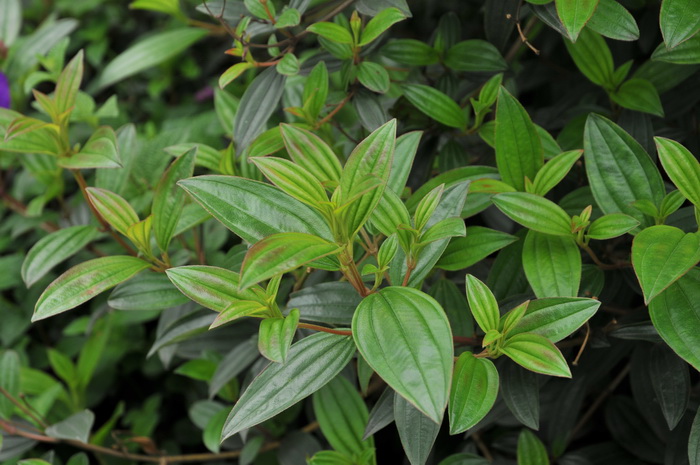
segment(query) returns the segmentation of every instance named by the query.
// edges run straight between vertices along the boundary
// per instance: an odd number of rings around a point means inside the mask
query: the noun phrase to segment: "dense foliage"
[[[516,464],[521,465],[700,464],[700,267],[700,2],[696,0],[289,0],[133,0],[30,1],[0,0],[0,443],[2,464],[222,463],[304,465],[440,464],[451,465]]]

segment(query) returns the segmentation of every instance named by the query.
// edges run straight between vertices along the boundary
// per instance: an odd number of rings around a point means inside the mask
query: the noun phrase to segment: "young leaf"
[[[83,75],[83,52],[81,49],[64,69],[60,75],[56,83],[56,88],[54,97],[59,115],[71,110],[75,105],[76,97],[80,87]]]
[[[355,346],[351,338],[327,333],[316,333],[299,341],[291,347],[285,364],[272,363],[249,385],[236,404],[226,420],[222,433],[222,441],[245,429],[252,427],[280,413],[318,390],[331,380],[347,365],[355,351]]]
[[[571,378],[571,373],[565,359],[557,347],[548,339],[540,335],[529,333],[521,333],[508,338],[500,348],[503,353],[520,365],[529,370],[546,375]]]
[[[219,78],[218,84],[220,89],[224,89],[225,87],[236,79],[249,69],[253,68],[253,64],[248,62],[241,62],[235,64],[226,70]]]
[[[285,363],[299,320],[299,309],[292,309],[287,317],[281,318],[267,318],[262,321],[259,328],[258,345],[261,354],[273,362]]]
[[[369,418],[367,406],[355,387],[343,376],[339,375],[314,394],[312,398],[314,411],[321,430],[333,449],[351,457],[362,454],[365,450],[374,448],[374,438],[363,439],[364,430]]]
[[[523,192],[514,192],[498,194],[492,198],[493,203],[507,216],[518,223],[532,230],[546,234],[568,237],[572,237],[572,230],[571,219],[561,207],[549,200],[539,196]]]
[[[365,46],[373,41],[394,24],[407,18],[399,9],[392,7],[382,10],[369,21],[362,32],[359,44],[361,46]]]
[[[584,153],[586,170],[593,195],[598,205],[604,213],[624,213],[637,219],[643,227],[650,226],[652,222],[632,206],[633,202],[644,199],[652,201],[656,205],[660,204],[665,194],[665,189],[660,173],[651,159],[638,142],[613,122],[599,115],[592,114],[587,118],[584,134]]]
[[[323,187],[319,181],[305,169],[296,164],[284,159],[273,157],[260,157],[250,159],[272,183],[291,196],[302,202],[315,208],[319,209],[324,202],[328,202],[328,197]]]
[[[675,227],[664,225],[657,225],[645,229],[636,236],[632,245],[632,263],[644,295],[645,303],[649,303],[652,299],[687,272],[700,261],[700,233],[686,233]]]
[[[590,239],[603,240],[614,238],[622,235],[634,229],[639,226],[639,221],[628,215],[617,213],[605,215],[593,221],[585,235]]]
[[[110,168],[122,168],[117,145],[116,136],[112,128],[106,127],[99,127],[91,136],[79,152],[67,158],[59,158],[58,162],[59,166],[69,169]]]
[[[342,249],[336,244],[316,236],[302,233],[280,233],[269,236],[258,242],[248,250],[242,266],[239,284],[239,289],[246,289],[255,284],[279,274],[291,271],[305,264],[338,252]]]
[[[659,159],[670,179],[687,199],[691,201],[696,207],[700,208],[700,163],[689,150],[677,142],[669,139],[658,137],[654,138],[658,152]]]
[[[518,239],[515,236],[505,233],[480,226],[470,226],[466,228],[465,237],[452,239],[435,266],[450,271],[455,271],[467,268],[479,262],[493,253],[512,243]]]
[[[524,428],[518,438],[517,451],[517,455],[518,465],[549,465],[550,463],[548,455],[544,445],[532,432]]]
[[[239,274],[226,269],[210,266],[195,265],[191,266],[172,267],[166,270],[166,274],[171,281],[184,295],[203,306],[218,312],[225,311],[234,301],[260,301],[257,291],[262,294],[262,288],[256,286],[251,289],[239,290]]]
[[[553,297],[574,297],[578,295],[579,285],[581,278],[581,253],[572,236],[567,237],[550,235],[530,230],[524,242],[522,259],[524,271],[533,290],[538,298]]]
[[[661,7],[659,19],[661,30],[666,46],[671,49],[695,35],[700,31],[700,10],[692,0],[663,0]]]
[[[522,333],[531,333],[545,337],[555,343],[567,337],[578,329],[589,319],[594,315],[602,303],[593,299],[568,297],[570,298],[550,298],[531,300],[525,314],[514,329],[510,331],[509,335],[514,335]]]
[[[467,119],[464,113],[454,100],[442,92],[432,87],[420,84],[407,84],[402,86],[404,97],[420,111],[431,118],[447,126],[460,129],[465,129],[467,125]]]
[[[492,293],[485,284],[473,276],[468,274],[465,279],[466,293],[471,311],[475,319],[482,331],[487,332],[490,330],[496,330],[499,328],[500,314],[497,302]]]
[[[108,223],[117,231],[126,236],[128,229],[139,221],[138,215],[127,201],[120,196],[107,190],[93,187],[88,187],[86,190],[89,198],[94,206]]]
[[[213,329],[243,317],[260,317],[269,316],[269,311],[266,305],[259,301],[249,300],[239,300],[232,303],[219,313],[209,327],[209,329]],[[261,340],[262,337],[268,337],[271,330],[280,329],[283,322],[281,318],[270,317],[272,323],[280,324],[275,328],[271,328],[267,324],[265,327],[261,324],[260,330],[262,334],[259,339],[259,350],[265,357],[274,361],[279,361],[282,355],[286,356],[286,351],[283,355],[280,350],[285,350],[289,347],[282,349],[278,346],[268,349],[267,344],[271,342],[274,344],[278,341]],[[277,360],[271,358],[276,356]]]
[[[381,93],[385,93],[389,90],[390,84],[390,78],[388,73],[384,67],[377,63],[366,61],[362,61],[357,68],[357,77],[360,83],[373,92]]]
[[[547,162],[537,173],[533,182],[533,187],[531,192],[537,195],[544,196],[560,182],[569,172],[573,166],[579,159],[583,153],[581,149],[561,153]]]
[[[342,44],[352,44],[353,40],[351,33],[345,28],[339,24],[328,22],[317,22],[308,27],[307,31],[314,33],[332,42]]]
[[[483,358],[477,358],[470,352],[464,352],[459,357],[455,365],[449,402],[450,434],[459,434],[474,426],[486,416],[493,406],[498,395],[499,383],[498,371],[490,360]]]
[[[616,103],[625,108],[637,111],[648,113],[662,117],[664,116],[664,111],[657,90],[652,83],[645,79],[637,78],[633,78],[626,81],[614,91],[610,95],[611,99]]]
[[[369,364],[393,389],[436,423],[440,422],[447,403],[451,376],[453,347],[451,330],[446,315],[435,300],[418,290],[404,287],[387,287],[364,298],[356,310],[352,322],[353,336],[360,352]],[[412,328],[409,335],[406,328]]]
[[[192,176],[195,162],[196,150],[193,148],[176,159],[162,176],[155,191],[152,206],[153,228],[158,246],[162,252],[166,253],[170,242],[173,236],[185,202],[185,192],[175,184],[180,180]]]
[[[98,236],[98,230],[92,226],[72,226],[54,232],[39,240],[28,252],[22,265],[21,274],[26,286],[30,287],[40,279],[55,266],[79,251]]]
[[[693,366],[696,370],[700,370],[700,270],[695,268],[672,284],[663,292],[649,303],[649,311],[654,326],[665,342],[682,358]]]
[[[75,266],[64,273],[51,283],[38,299],[31,321],[38,321],[71,309],[91,299],[96,295],[117,285],[131,278],[141,271],[152,266],[148,263],[136,257],[126,256],[108,256],[87,261]]]
[[[394,396],[394,402],[393,411],[396,425],[403,448],[408,460],[411,465],[424,465],[426,462],[439,432],[442,418],[436,423],[432,418],[428,417],[408,401],[396,393]]]
[[[499,90],[496,114],[495,139],[496,163],[502,180],[520,191],[525,190],[525,178],[534,179],[537,173],[544,163],[544,154],[540,138],[528,114],[521,104],[502,86]]]
[[[580,32],[593,15],[598,5],[599,0],[555,0],[557,12],[563,26],[572,42],[576,42]]]

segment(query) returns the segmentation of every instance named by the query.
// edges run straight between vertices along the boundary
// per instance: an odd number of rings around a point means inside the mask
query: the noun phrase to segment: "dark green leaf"
[[[441,416],[437,424],[433,419],[428,417],[397,393],[394,396],[394,415],[397,428],[404,451],[411,465],[424,465],[426,462],[440,429]]]
[[[247,88],[241,99],[240,104],[235,116],[234,127],[234,139],[238,151],[242,151],[246,148],[265,130],[265,126],[269,118],[276,109],[283,92],[286,77],[278,73],[274,67],[270,67],[261,73]]]
[[[612,100],[621,106],[633,110],[648,113],[658,116],[664,116],[663,108],[657,91],[653,84],[645,79],[634,78],[626,81],[617,89],[610,94]]]
[[[466,228],[466,233],[465,237],[456,238],[450,241],[448,246],[436,264],[435,267],[453,271],[460,270],[466,268],[475,264],[497,251],[517,240],[515,236],[495,230],[479,226],[470,226]]]
[[[551,201],[536,195],[522,192],[501,193],[492,198],[493,203],[512,220],[532,230],[546,234],[568,237],[572,237],[572,231],[571,219],[561,207]]]
[[[687,409],[691,386],[690,376],[687,364],[665,345],[658,345],[653,347],[649,363],[650,375],[655,394],[670,430],[675,429]]]
[[[540,387],[538,375],[521,367],[514,363],[510,362],[503,365],[500,371],[500,384],[502,397],[509,409],[520,422],[531,429],[539,430],[540,414],[540,398],[539,393]],[[528,307],[532,306],[532,301]]]
[[[150,272],[141,274],[138,280],[131,280],[116,287],[109,297],[108,303],[110,307],[121,310],[138,311],[159,310],[174,307],[188,302],[188,300],[171,282],[168,277],[160,273],[154,273]]]
[[[471,428],[484,418],[492,408],[498,395],[499,379],[497,369],[490,360],[483,358],[477,358],[470,352],[464,352],[459,357],[455,365],[449,402],[450,434],[458,434]]]
[[[568,51],[579,70],[592,82],[607,89],[614,88],[614,66],[612,54],[604,39],[598,34],[585,28],[576,42],[572,43],[567,40],[564,41]]]
[[[481,40],[468,40],[457,43],[448,50],[444,60],[446,66],[458,71],[477,72],[496,72],[505,70],[508,67],[506,62],[499,52],[497,48],[487,41]]]
[[[529,231],[524,243],[522,260],[525,273],[532,288],[538,298],[553,297],[574,297],[578,295],[582,264],[580,251],[573,237],[556,236],[533,231]]]
[[[465,129],[467,125],[467,119],[464,113],[457,103],[444,93],[432,87],[420,84],[407,84],[402,87],[403,93],[407,100],[423,113],[435,120],[447,126],[461,129]]]
[[[549,465],[549,460],[547,452],[543,444],[531,431],[524,429],[520,434],[518,438],[517,453],[518,465]]]
[[[381,93],[385,93],[389,90],[390,84],[390,78],[388,73],[384,67],[377,63],[367,61],[363,61],[358,66],[357,77],[361,84],[373,92]]]

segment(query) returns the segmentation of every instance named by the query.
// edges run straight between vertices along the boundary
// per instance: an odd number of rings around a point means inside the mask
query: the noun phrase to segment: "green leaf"
[[[696,465],[700,464],[700,407],[695,415],[690,432],[688,442],[688,454],[690,465]]]
[[[320,138],[311,132],[292,125],[282,124],[280,126],[281,133],[285,146],[293,161],[314,176],[322,183],[329,181],[339,181],[341,176],[342,168],[338,158],[329,146]]]
[[[226,70],[219,78],[218,84],[220,89],[224,89],[225,87],[243,74],[246,70],[253,68],[253,64],[246,62],[243,62],[235,64]]]
[[[316,333],[292,345],[285,364],[272,363],[256,377],[239,399],[227,419],[222,432],[222,441],[245,429],[249,428],[275,416],[320,389],[337,375],[349,362],[355,351],[355,346],[351,338],[327,333]]]
[[[417,230],[422,231],[432,216],[440,201],[444,190],[444,184],[440,184],[425,195],[421,200],[416,207],[414,215],[414,222]]]
[[[643,227],[650,226],[653,222],[632,206],[633,202],[645,199],[659,206],[666,192],[658,169],[640,144],[615,123],[599,115],[592,114],[587,118],[584,134],[584,153],[586,170],[592,192],[597,204],[604,213],[624,213],[637,219]]]
[[[299,25],[301,21],[301,14],[299,10],[295,8],[285,8],[277,18],[277,20],[275,23],[275,27],[279,29],[291,27]]]
[[[363,435],[369,416],[366,404],[354,386],[343,376],[339,375],[314,394],[312,398],[314,412],[322,433],[333,449],[350,457],[362,454],[365,450],[374,448],[374,441],[373,437],[363,440]]]
[[[299,73],[300,67],[299,60],[294,54],[290,53],[286,53],[279,62],[276,66],[276,69],[279,74],[286,76],[293,76]]]
[[[692,153],[678,142],[669,139],[658,137],[653,138],[657,148],[659,159],[664,169],[671,180],[681,193],[697,207],[700,208],[700,162],[694,157]]]
[[[495,139],[496,163],[502,180],[520,191],[524,190],[526,177],[533,180],[544,162],[544,154],[540,138],[532,121],[524,108],[505,88],[500,87],[496,113]]]
[[[307,31],[318,35],[335,43],[346,44],[352,44],[353,39],[349,30],[338,24],[330,22],[317,22],[308,27]]]
[[[669,50],[663,43],[658,46],[651,56],[652,60],[656,61],[681,65],[687,65],[700,64],[700,34],[696,34],[689,39],[673,48]]]
[[[150,272],[141,274],[138,280],[130,280],[116,287],[109,297],[108,304],[111,308],[128,311],[139,311],[160,310],[175,307],[186,303],[190,300],[174,286],[167,276],[161,273]],[[172,268],[169,270],[178,270],[181,268]]]
[[[93,89],[100,90],[110,86],[120,81],[166,61],[176,56],[207,35],[207,31],[203,29],[185,27],[157,33],[139,41],[120,54],[104,67],[96,80],[91,85]]]
[[[60,422],[46,428],[45,433],[47,436],[61,439],[72,440],[87,443],[92,426],[94,422],[94,414],[89,410],[84,410],[75,414]]]
[[[389,90],[390,84],[390,78],[388,73],[384,67],[377,63],[366,61],[362,61],[357,68],[357,77],[360,83],[373,92],[381,93],[385,93]]]
[[[670,430],[675,429],[686,412],[691,390],[691,383],[688,365],[669,348],[665,345],[657,344],[652,348],[649,361],[650,377],[655,394]]]
[[[272,183],[291,196],[302,202],[319,210],[323,203],[327,203],[328,199],[325,190],[317,178],[312,175],[309,171],[300,166],[285,159],[273,157],[258,157],[250,159]]]
[[[79,152],[74,154],[68,158],[58,158],[58,165],[64,168],[71,169],[108,168],[120,168],[122,167],[119,155],[116,136],[112,128],[106,127],[99,127],[91,136]]]
[[[437,241],[454,237],[460,237],[465,236],[466,232],[465,224],[463,219],[454,217],[450,217],[440,221],[430,227],[420,236],[419,241],[420,244],[428,244]]]
[[[508,338],[500,348],[503,353],[517,363],[527,369],[535,372],[551,376],[564,377],[571,378],[571,373],[565,359],[557,347],[548,339],[540,335],[529,333],[521,333]]]
[[[514,329],[510,331],[510,335],[529,333],[540,335],[556,343],[573,333],[594,315],[602,303],[594,299],[569,297],[563,298],[552,298],[538,299],[530,301],[525,314]]]
[[[273,362],[286,363],[287,355],[296,331],[299,320],[299,309],[293,309],[287,317],[273,318],[264,319],[260,324],[258,342],[258,347],[262,355]]]
[[[119,195],[105,189],[93,187],[88,187],[86,190],[90,201],[106,221],[117,231],[126,236],[128,231],[131,226],[139,222],[138,216],[129,203]]]
[[[0,16],[0,39],[5,45],[7,47],[11,46],[19,34],[22,24],[22,4],[21,0],[5,0],[2,5],[2,13]]]
[[[126,256],[108,256],[87,261],[73,267],[54,280],[41,295],[36,304],[32,321],[38,321],[71,309],[91,299],[96,295],[117,285],[131,278],[141,271],[152,266],[148,263],[136,257]]]
[[[0,359],[0,386],[8,393],[15,398],[18,398],[20,394],[20,359],[17,353],[11,350],[5,350]],[[0,398],[0,418],[10,420],[16,406],[11,402],[7,396],[3,395]]]
[[[328,226],[320,213],[289,196],[277,188],[264,183],[233,176],[199,176],[177,182],[184,189],[213,216],[242,239],[252,244],[270,235],[285,232],[300,232],[319,236],[331,240],[332,235]]]
[[[394,396],[393,415],[395,419],[396,425],[403,448],[408,460],[411,465],[424,465],[426,462],[439,432],[442,419],[437,423],[432,419],[428,417],[397,393]]]
[[[176,185],[179,180],[192,176],[195,163],[195,156],[197,151],[194,147],[176,159],[165,172],[162,176],[155,190],[152,207],[153,221],[153,229],[158,247],[167,254],[168,247],[173,236],[185,202],[185,192]]]
[[[497,398],[499,387],[499,376],[495,366],[490,360],[483,358],[477,358],[470,352],[464,352],[459,357],[455,365],[449,402],[450,434],[459,434],[473,427],[486,416],[493,406]]]
[[[55,266],[81,250],[98,236],[98,230],[92,226],[72,226],[54,232],[37,241],[27,254],[22,265],[22,278],[27,286],[30,287],[44,276]]]
[[[572,237],[572,230],[571,219],[561,207],[546,198],[523,192],[514,192],[512,193],[501,193],[492,198],[493,203],[505,214],[514,221],[532,230],[546,234],[568,237]]]
[[[580,32],[593,15],[598,5],[599,0],[555,0],[556,9],[563,26],[572,42],[576,42]]]
[[[470,308],[473,315],[480,328],[486,333],[490,330],[498,330],[499,326],[500,316],[499,308],[496,300],[493,294],[490,290],[484,283],[468,273],[465,278],[466,294]]]
[[[524,242],[522,258],[524,271],[535,294],[538,298],[553,297],[574,297],[578,295],[582,263],[580,251],[573,237],[556,236],[533,231],[529,231]]]
[[[223,310],[220,313],[211,324],[209,328],[213,329],[243,317],[249,316],[260,317],[269,316],[269,311],[266,305],[258,301],[246,301],[242,300],[233,302]],[[263,344],[259,345],[260,351],[263,355],[267,354],[267,348]],[[261,331],[266,332],[270,328],[263,328],[261,324]],[[281,356],[281,354],[272,354],[269,356]],[[279,347],[276,351],[279,352]]]
[[[515,236],[499,231],[479,226],[470,226],[466,228],[466,236],[452,239],[435,266],[450,271],[455,271],[467,268],[479,262],[493,253],[512,243],[518,239]]]
[[[252,363],[259,357],[259,351],[254,337],[235,346],[219,363],[216,370],[211,378],[209,382],[209,397],[212,398],[233,379],[241,373]],[[220,427],[216,437],[216,443],[218,443],[221,433]],[[223,427],[224,416],[221,423]]]
[[[464,113],[454,100],[444,93],[432,87],[420,84],[407,84],[402,86],[403,93],[404,97],[420,111],[431,118],[447,126],[464,130],[467,125],[467,119]]]
[[[401,225],[410,226],[411,222],[410,216],[405,206],[399,197],[393,191],[386,189],[380,201],[370,217],[373,225],[383,234],[388,237],[397,232]]]
[[[60,75],[56,83],[56,87],[54,97],[58,113],[62,114],[74,108],[78,91],[80,87],[83,75],[83,52],[81,49],[72,60],[67,65]]]
[[[353,188],[369,177],[374,177],[381,183],[379,187],[366,193],[349,205],[343,213],[344,227],[351,238],[364,224],[380,201],[388,180],[394,152],[396,137],[396,120],[394,119],[383,125],[358,144],[349,156],[342,173],[340,181],[341,199],[340,203],[344,204],[352,200],[351,194],[354,190]]]
[[[508,408],[512,412],[516,419],[526,426],[535,430],[539,429],[540,415],[540,398],[539,391],[540,389],[539,376],[531,371],[525,369],[514,363],[505,363],[500,370],[500,384],[502,397]]]
[[[360,352],[368,363],[393,389],[436,423],[440,422],[447,403],[451,376],[453,350],[451,329],[445,313],[435,300],[417,289],[401,287],[387,287],[364,298],[356,310],[352,324],[353,336]]]
[[[666,45],[670,50],[696,34],[700,31],[700,10],[692,0],[663,0],[659,18],[662,34]]]
[[[649,312],[655,328],[666,343],[682,358],[693,366],[696,370],[700,370],[700,269],[694,268],[679,279],[649,303]]]
[[[286,273],[310,262],[338,252],[342,249],[336,244],[316,236],[302,233],[280,233],[269,236],[258,242],[249,249],[243,262],[239,284],[239,289],[246,289],[255,284],[281,273]]]
[[[549,465],[550,463],[548,455],[544,445],[532,432],[526,429],[523,429],[518,438],[517,449],[517,455],[518,465]]]
[[[616,103],[625,108],[651,114],[662,117],[664,116],[664,112],[658,92],[651,82],[647,80],[638,78],[634,78],[626,81],[616,90],[610,94],[612,100]]]
[[[488,42],[483,40],[465,40],[454,45],[448,50],[444,60],[445,65],[450,68],[457,71],[474,72],[498,72],[507,69],[507,63],[495,46]]]
[[[550,160],[537,172],[533,182],[532,193],[537,195],[544,196],[560,182],[569,172],[573,166],[579,159],[584,152],[581,150],[574,150],[561,153]]]
[[[246,89],[242,97],[233,123],[234,135],[233,140],[235,141],[237,150],[241,152],[245,149],[266,129],[266,125],[270,117],[278,109],[278,103],[282,97],[286,80],[285,76],[277,72],[274,67],[270,67],[258,75]]]
[[[301,311],[301,320],[319,322],[334,325],[350,326],[355,309],[360,301],[360,297],[356,290],[347,282],[327,282],[310,286],[293,293],[288,303],[288,308],[297,308]]]
[[[140,9],[160,12],[174,16],[181,16],[181,13],[178,0],[135,0],[129,4],[129,9]]]
[[[224,311],[232,303],[239,300],[248,301],[260,301],[258,294],[263,292],[261,288],[256,286],[251,289],[239,290],[239,284],[240,276],[236,273],[226,269],[211,266],[196,265],[170,268],[165,271],[171,281],[184,295],[203,306],[219,312]]]
[[[396,39],[390,41],[382,47],[381,51],[382,55],[396,62],[412,66],[425,66],[437,63],[439,59],[438,53],[434,48],[423,42],[413,39]]]
[[[586,236],[591,239],[604,240],[617,237],[629,232],[639,226],[639,221],[627,215],[616,213],[605,215],[593,221],[588,230]]]
[[[632,263],[644,295],[645,303],[648,303],[687,272],[700,261],[700,233],[686,233],[675,227],[664,225],[657,225],[645,229],[635,236],[632,246]]]
[[[614,64],[612,54],[607,44],[602,36],[586,28],[582,31],[578,40],[574,43],[564,40],[567,49],[578,69],[593,83],[607,89],[612,89],[614,86]]]
[[[391,7],[384,9],[381,11],[369,21],[362,32],[359,44],[361,46],[365,46],[373,41],[394,24],[407,18],[399,9]]]
[[[640,31],[634,18],[628,10],[615,0],[600,0],[597,8],[587,24],[588,28],[600,34],[613,39],[625,41],[633,41],[639,39]]]
[[[312,120],[316,120],[324,106],[328,95],[328,72],[324,61],[321,61],[312,69],[307,78],[304,88],[303,96],[304,108]]]

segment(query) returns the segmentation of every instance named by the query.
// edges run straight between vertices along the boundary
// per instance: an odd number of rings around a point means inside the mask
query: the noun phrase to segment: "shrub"
[[[700,6],[686,0],[611,0],[505,0],[426,2],[347,0],[213,0],[200,4],[170,0],[134,0],[128,12],[119,2],[0,2],[0,196],[1,309],[0,413],[1,461],[41,464],[222,462],[332,465],[409,464],[700,464],[697,375],[700,364],[700,195],[699,131]]]

